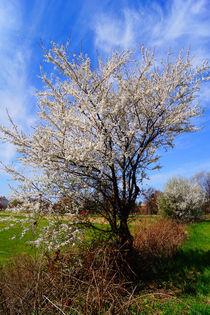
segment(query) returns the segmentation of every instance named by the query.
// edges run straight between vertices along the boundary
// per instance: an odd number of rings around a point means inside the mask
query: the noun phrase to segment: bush
[[[0,313],[7,314],[55,314],[59,313],[59,309],[68,314],[96,314],[113,313],[117,314],[121,313],[130,314],[128,302],[130,294],[128,291],[128,280],[126,276],[126,264],[121,254],[120,250],[114,248],[109,244],[102,246],[95,246],[95,249],[86,248],[70,251],[62,255],[59,251],[51,257],[34,259],[28,256],[20,256],[8,266],[0,271]]]
[[[155,259],[165,257],[171,256],[182,242],[186,234],[181,226],[166,219],[162,219],[154,223],[145,224],[145,222],[136,225],[134,236],[134,250],[126,256],[122,250],[112,241],[97,241],[89,246],[83,244],[81,248],[72,249],[64,253],[58,251],[48,257],[40,257],[20,256],[15,260],[0,270],[0,313],[5,314],[56,314],[60,312],[68,314],[131,314],[133,310],[137,314],[142,313],[141,304],[135,302],[134,291],[138,291],[137,284],[140,278],[141,273],[135,273],[140,265],[140,271],[144,270],[139,263],[140,262],[148,267]]]
[[[135,226],[134,241],[134,248],[138,255],[143,261],[147,261],[147,265],[155,260],[164,258],[168,258],[175,254],[177,250],[183,243],[186,237],[186,233],[183,227],[179,224],[173,221],[162,218],[154,222],[156,223],[146,221]]]
[[[166,187],[165,187],[164,192],[160,197],[158,201],[160,210],[164,216],[184,222],[192,222],[201,219],[202,213],[202,206],[205,201],[205,195],[202,189],[198,183],[193,183],[189,180],[181,177],[178,178],[174,177],[166,183]]]

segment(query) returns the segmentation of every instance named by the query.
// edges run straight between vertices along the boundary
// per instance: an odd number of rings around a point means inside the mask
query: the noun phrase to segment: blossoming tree
[[[167,181],[166,185],[164,189],[164,194],[160,195],[159,202],[159,206],[161,211],[164,215],[172,218],[178,220],[185,222],[192,222],[201,219],[202,213],[202,207],[205,201],[205,194],[201,186],[196,182],[193,183],[191,180],[180,177],[173,177],[171,180]]]
[[[12,128],[1,127],[4,140],[9,141],[15,145],[19,154],[19,159],[22,164],[37,171],[35,178],[26,178],[23,174],[8,167],[7,171],[13,174],[17,180],[22,181],[21,189],[25,198],[33,196],[37,198],[52,200],[61,196],[73,200],[74,204],[81,205],[89,199],[93,198],[97,201],[98,212],[108,220],[112,232],[120,237],[122,242],[128,241],[132,245],[132,239],[127,222],[129,214],[140,192],[140,185],[146,174],[148,169],[158,167],[158,151],[161,147],[166,149],[173,146],[174,138],[180,134],[198,129],[192,122],[192,118],[202,114],[202,110],[195,101],[201,82],[209,79],[207,72],[208,67],[206,61],[199,67],[193,67],[189,54],[185,57],[182,52],[173,62],[169,53],[165,61],[157,62],[153,53],[143,47],[140,54],[127,50],[113,52],[105,63],[99,58],[96,68],[91,62],[90,58],[82,53],[78,56],[68,56],[68,46],[59,47],[53,42],[51,49],[45,52],[45,61],[54,65],[54,70],[50,77],[42,71],[42,79],[45,85],[43,91],[37,92],[39,113],[39,118],[31,134],[26,135],[11,121]],[[91,224],[86,217],[86,224]]]

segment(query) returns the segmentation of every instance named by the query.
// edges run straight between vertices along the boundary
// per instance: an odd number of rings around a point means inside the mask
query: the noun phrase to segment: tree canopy
[[[149,169],[158,167],[158,149],[172,147],[175,137],[183,133],[193,131],[199,128],[192,123],[192,118],[202,115],[202,109],[196,100],[200,85],[203,81],[208,80],[208,64],[204,61],[201,66],[194,67],[189,55],[182,52],[174,60],[169,54],[165,61],[157,61],[153,53],[143,47],[140,53],[128,50],[114,51],[105,62],[100,57],[95,68],[89,57],[83,53],[71,56],[68,51],[68,46],[59,46],[52,42],[52,48],[44,53],[45,61],[54,65],[54,71],[49,76],[43,72],[41,76],[44,84],[43,90],[37,93],[38,105],[38,120],[31,133],[27,135],[12,122],[11,128],[1,127],[4,140],[9,141],[15,145],[19,154],[18,158],[23,166],[27,166],[36,171],[36,176],[29,179],[22,174],[8,167],[7,171],[13,174],[15,178],[22,181],[21,189],[23,198],[33,197],[42,199],[53,200],[61,197],[70,199],[78,206],[82,205],[85,201],[92,198],[97,202],[98,210],[109,222],[112,231],[123,241],[132,239],[126,221],[140,191],[140,186]]]

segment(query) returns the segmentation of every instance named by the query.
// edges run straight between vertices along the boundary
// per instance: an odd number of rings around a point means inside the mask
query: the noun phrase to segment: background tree
[[[158,199],[161,193],[159,190],[156,190],[152,187],[147,188],[149,189],[144,190],[142,194],[143,196],[143,200],[144,204],[147,209],[147,214],[157,214],[158,212]]]
[[[167,182],[165,187],[164,192],[159,199],[159,206],[161,211],[164,215],[174,219],[179,220],[185,222],[192,222],[201,219],[202,213],[202,206],[205,201],[205,195],[200,185],[196,182],[192,183],[191,180],[180,177],[178,178],[174,177]]]
[[[208,68],[206,61],[199,67],[194,67],[188,53],[186,57],[181,53],[173,62],[169,53],[165,61],[156,62],[154,55],[149,50],[142,48],[141,55],[132,51],[114,51],[104,63],[99,57],[98,64],[95,69],[89,57],[83,54],[68,57],[68,45],[59,47],[54,42],[49,52],[45,50],[45,61],[54,65],[54,71],[48,78],[47,74],[41,73],[44,84],[43,90],[37,93],[39,113],[39,118],[30,135],[26,135],[11,121],[12,125],[10,129],[2,126],[3,139],[12,143],[16,146],[20,162],[38,171],[36,177],[28,179],[21,173],[7,167],[6,170],[23,183],[21,187],[22,197],[27,198],[33,195],[40,198],[50,199],[57,198],[61,195],[74,201],[76,205],[80,205],[93,194],[95,199],[100,206],[98,210],[109,222],[111,231],[120,238],[121,242],[132,244],[132,239],[127,222],[128,217],[140,192],[140,186],[148,169],[158,167],[158,149],[172,147],[175,137],[185,132],[189,132],[199,129],[192,123],[191,118],[202,115],[202,110],[195,101],[201,82],[209,79],[206,72]]]
[[[202,188],[205,194],[205,203],[203,205],[203,210],[206,214],[210,213],[210,172],[204,171],[202,171],[193,176],[192,179],[193,182],[197,182]]]

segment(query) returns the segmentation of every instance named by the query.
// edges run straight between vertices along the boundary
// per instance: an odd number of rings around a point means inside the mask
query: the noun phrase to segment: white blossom
[[[42,78],[44,86],[42,91],[37,92],[38,106],[38,119],[32,133],[28,135],[21,131],[10,118],[11,129],[1,125],[2,139],[15,145],[18,153],[18,159],[23,168],[23,172],[15,170],[11,167],[6,167],[6,171],[12,175],[14,179],[21,183],[19,189],[13,190],[19,200],[29,200],[34,199],[40,201],[40,206],[33,204],[27,206],[27,212],[32,212],[35,217],[42,212],[46,215],[54,215],[52,207],[42,207],[44,201],[52,203],[60,198],[69,198],[74,204],[74,209],[66,207],[65,212],[74,214],[80,220],[79,207],[90,198],[94,198],[98,205],[98,210],[109,222],[114,233],[123,235],[128,232],[127,219],[131,209],[140,191],[140,185],[147,173],[148,169],[158,167],[159,149],[172,147],[175,137],[182,133],[199,129],[192,122],[192,118],[202,115],[202,109],[196,101],[197,96],[201,82],[209,80],[206,61],[199,67],[194,67],[188,53],[185,57],[182,51],[174,61],[169,54],[166,61],[162,61],[157,64],[153,53],[143,47],[141,57],[135,51],[114,51],[105,63],[99,58],[97,67],[95,67],[88,56],[81,53],[79,56],[68,57],[68,49],[64,46],[60,47],[53,43],[49,52],[45,51],[45,61],[54,64],[54,72],[49,76],[42,71]],[[119,210],[122,214],[120,228],[117,224],[117,214]]]
[[[184,221],[188,222],[196,220],[201,218],[202,214],[202,206],[205,201],[205,195],[200,185],[196,182],[192,183],[192,181],[181,177],[178,178],[174,177],[167,182],[164,190],[164,194],[160,197],[159,202],[160,208],[163,212],[165,214],[170,217]]]

